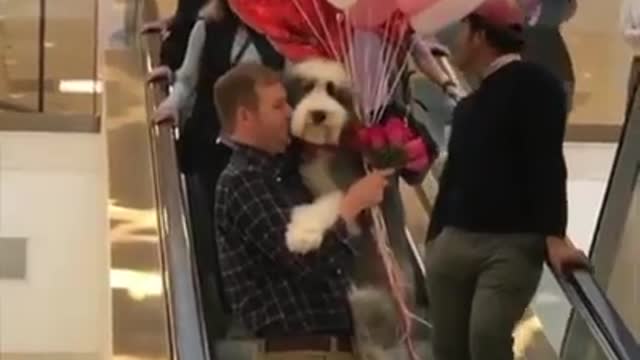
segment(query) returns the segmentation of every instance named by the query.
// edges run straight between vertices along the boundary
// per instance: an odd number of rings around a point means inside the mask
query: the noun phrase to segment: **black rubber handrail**
[[[182,188],[182,180],[178,166],[175,146],[176,136],[175,129],[169,125],[156,126],[150,123],[150,139],[160,234],[160,240],[163,263],[164,278],[168,317],[172,360],[210,360],[207,334],[205,329],[199,285],[190,235],[190,228]],[[159,34],[149,34],[141,38],[141,53],[145,75],[158,65],[161,40]],[[151,83],[146,86],[147,116],[151,117],[159,105],[168,95],[167,84]],[[137,8],[139,23],[158,19],[158,11],[154,0],[143,0],[143,6]]]

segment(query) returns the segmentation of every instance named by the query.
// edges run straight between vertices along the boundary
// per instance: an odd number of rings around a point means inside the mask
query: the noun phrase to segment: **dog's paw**
[[[339,215],[339,208],[342,198],[342,193],[336,192],[319,198],[311,204],[298,206],[293,209],[291,216],[291,220],[287,227],[286,236],[286,245],[291,252],[304,254],[317,249],[321,246],[326,231],[334,225]]]
[[[299,224],[292,224],[288,227],[286,235],[286,245],[289,250],[294,253],[305,254],[311,251],[316,250],[322,245],[324,234],[324,230],[311,226],[306,226]]]

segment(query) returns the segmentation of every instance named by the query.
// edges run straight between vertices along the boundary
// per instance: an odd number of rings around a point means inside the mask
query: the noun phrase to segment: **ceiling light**
[[[101,93],[103,89],[103,85],[102,81],[88,80],[61,80],[59,83],[59,91],[63,93],[83,93],[88,94],[97,93]]]
[[[44,43],[45,48],[51,48],[55,47],[55,43],[53,42],[48,42],[48,41]]]
[[[25,97],[25,94],[23,93],[13,93],[9,94],[9,97],[13,99],[21,99]]]

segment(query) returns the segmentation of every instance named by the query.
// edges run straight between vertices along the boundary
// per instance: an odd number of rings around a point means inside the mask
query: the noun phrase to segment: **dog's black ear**
[[[353,90],[347,87],[333,85],[328,91],[329,95],[333,97],[346,109],[355,109],[355,101],[353,93]]]
[[[287,100],[290,105],[293,106],[299,102],[303,95],[303,81],[299,77],[286,73],[284,73],[282,80],[284,85],[287,93]]]

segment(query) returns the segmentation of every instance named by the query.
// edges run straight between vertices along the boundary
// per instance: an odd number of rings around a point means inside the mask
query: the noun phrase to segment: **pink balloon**
[[[356,27],[367,28],[372,28],[380,25],[390,18],[394,11],[397,10],[395,0],[358,0],[355,4],[346,11],[348,18]]]
[[[353,5],[357,0],[326,0],[335,7],[343,10],[347,9]]]
[[[475,10],[485,0],[439,0],[427,8],[410,17],[410,22],[415,31],[422,34],[433,34],[453,23],[463,18]]]
[[[403,12],[409,16],[414,15],[440,1],[441,2],[448,0],[395,0],[398,8]]]

